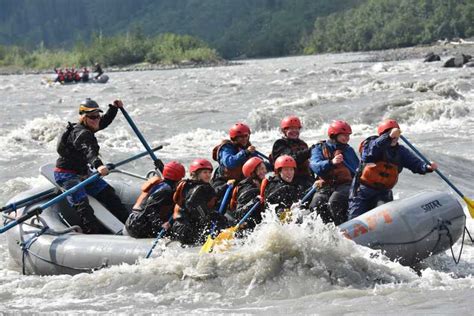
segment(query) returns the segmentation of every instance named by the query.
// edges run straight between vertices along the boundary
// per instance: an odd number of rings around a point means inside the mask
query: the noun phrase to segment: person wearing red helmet
[[[63,70],[60,68],[54,68],[54,70],[57,75],[57,78],[56,76],[55,82],[57,82],[64,83],[65,79],[65,76]]]
[[[283,219],[285,213],[289,210],[293,203],[297,202],[300,194],[298,186],[294,182],[297,164],[294,158],[288,155],[282,155],[275,160],[274,168],[275,176],[269,178],[264,193],[264,198],[267,204],[276,205],[275,209],[278,216]]]
[[[267,171],[266,165],[262,159],[258,157],[252,157],[244,164],[242,168],[245,179],[240,182],[239,184],[234,187],[230,204],[230,215],[233,219],[240,220],[256,202],[264,188],[265,187],[261,185],[265,178]],[[246,222],[246,228],[252,228],[257,224],[261,222],[261,211],[263,211],[263,205],[253,212]]]
[[[73,75],[72,71],[68,68],[65,68],[65,82],[70,83],[68,82],[73,82]]]
[[[385,203],[393,200],[392,188],[397,184],[399,173],[406,167],[414,173],[423,174],[430,173],[437,169],[437,164],[433,162],[427,164],[405,147],[398,143],[401,132],[400,127],[397,121],[392,119],[387,119],[380,123],[377,128],[378,136],[372,136],[363,141],[359,149],[361,153],[361,163],[358,170],[351,187],[351,195],[349,200],[348,219],[352,219],[374,208],[380,203]]]
[[[333,122],[329,125],[328,132],[329,140],[318,142],[313,149],[310,161],[310,166],[312,170],[317,176],[317,180],[318,190],[314,195],[310,205],[310,210],[316,210],[321,217],[324,223],[333,222],[336,226],[347,220],[348,201],[352,179],[359,164],[359,160],[353,148],[348,144],[352,130],[350,126],[346,121],[338,120]]]
[[[205,238],[205,233],[210,227],[213,220],[216,224],[218,229],[227,227],[227,219],[222,215],[217,212],[216,207],[217,198],[216,193],[210,183],[213,167],[211,163],[205,159],[196,159],[191,164],[189,168],[190,178],[180,181],[173,196],[173,200],[175,204],[173,216],[174,222],[171,231],[172,238],[177,240],[184,244],[199,244],[204,242]]]
[[[248,159],[256,155],[256,148],[249,141],[251,132],[249,127],[243,123],[236,123],[230,128],[229,133],[230,139],[223,140],[219,145],[215,146],[212,152],[212,158],[220,164],[216,171],[211,182],[218,195],[219,198],[222,198],[226,188],[227,181],[233,179],[237,183],[243,179],[242,167]]]
[[[168,229],[170,225],[168,221],[173,212],[174,203],[173,200],[173,195],[176,189],[178,183],[185,175],[185,169],[183,165],[176,161],[172,161],[165,164],[162,174],[164,179],[155,176],[147,180],[142,186],[141,190],[142,192],[133,206],[132,212],[129,216],[126,222],[125,227],[129,235],[135,238],[153,238],[164,228]]]
[[[81,80],[84,82],[88,82],[89,80],[89,71],[87,67],[83,67],[82,71]]]
[[[73,79],[73,81],[77,83],[78,82],[81,80],[81,77],[78,72],[75,68],[75,66],[73,66],[71,70],[72,75]]]
[[[271,156],[272,161],[276,161],[281,155],[289,155],[296,161],[297,167],[295,175],[295,183],[299,188],[299,192],[305,192],[314,182],[314,178],[309,166],[309,159],[311,156],[311,150],[305,142],[299,138],[302,125],[300,119],[295,116],[288,116],[283,119],[280,124],[280,127],[283,137],[277,140],[273,145]]]

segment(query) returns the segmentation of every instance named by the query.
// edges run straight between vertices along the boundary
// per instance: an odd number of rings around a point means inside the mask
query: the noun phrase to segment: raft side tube
[[[466,217],[462,207],[458,200],[449,193],[434,191],[424,191],[411,197],[395,201],[382,205],[339,226],[344,235],[358,244],[375,249],[381,249],[391,260],[396,260],[405,265],[412,265],[432,255],[445,251],[460,238],[464,229]]]

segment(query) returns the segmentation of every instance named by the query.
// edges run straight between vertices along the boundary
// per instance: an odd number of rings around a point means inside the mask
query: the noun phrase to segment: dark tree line
[[[315,23],[313,32],[305,45],[305,53],[369,50],[374,50],[409,46],[430,43],[439,39],[449,39],[458,37],[462,38],[474,36],[474,1],[470,0],[369,0],[360,6],[352,10],[318,18]]]
[[[86,59],[90,57],[86,51],[93,46],[104,56],[105,47],[97,48],[97,37],[114,39],[112,44],[105,40],[101,43],[114,46],[110,54],[116,62],[142,60],[160,60],[161,53],[150,48],[157,45],[156,40],[146,41],[131,50],[129,42],[117,40],[139,29],[145,39],[155,39],[161,34],[191,35],[203,47],[216,50],[217,54],[225,58],[283,56],[292,54],[380,49],[399,47],[432,42],[438,39],[474,36],[474,1],[470,0],[0,0],[0,45],[15,45],[19,51],[44,50],[68,50],[79,54],[76,59]],[[125,57],[121,56],[117,45],[124,45]],[[5,47],[0,50],[0,65],[2,55],[8,54]],[[36,56],[26,62],[38,64]],[[169,50],[167,54],[168,59],[173,51]]]
[[[0,45],[18,45],[28,48],[35,48],[42,43],[47,48],[71,48],[79,39],[89,43],[93,32],[108,36],[124,33],[135,27],[140,27],[145,35],[152,36],[164,33],[172,33],[197,37],[205,41],[225,58],[232,58],[240,56],[255,57],[280,56],[302,52],[301,39],[311,32],[316,17],[347,9],[364,1],[362,0],[141,0],[0,0]]]

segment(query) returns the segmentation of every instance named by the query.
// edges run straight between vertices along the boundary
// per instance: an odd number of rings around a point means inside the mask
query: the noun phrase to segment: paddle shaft
[[[255,151],[256,154],[260,157],[268,161],[269,163],[270,161],[269,157],[262,153],[258,151]]]
[[[411,150],[415,152],[426,164],[431,165],[431,162],[416,148],[415,148],[413,144],[409,141],[402,135],[400,135],[400,138],[409,146]],[[457,194],[463,198],[465,198],[464,194],[446,177],[437,169],[433,171],[435,171]]]
[[[156,162],[158,159],[139,130],[138,129],[136,125],[126,110],[122,107],[120,107],[120,109],[124,116],[135,133],[140,140],[143,145],[154,162]],[[157,172],[160,177],[163,178],[161,172],[157,168]]]
[[[227,184],[227,188],[225,192],[224,196],[219,207],[219,209],[218,211],[221,215],[225,213],[227,202],[232,192],[233,186],[233,184]],[[211,225],[210,233],[211,237],[213,235],[216,228],[216,221],[213,221]]]
[[[148,259],[151,255],[159,240],[163,237],[167,230],[164,228],[163,227],[155,239],[152,245],[145,258]],[[173,216],[172,216],[168,219],[168,223],[171,225],[173,225],[174,221]]]
[[[257,201],[251,208],[237,224],[236,227],[240,227],[248,218],[258,207],[261,203],[260,201]]]
[[[0,234],[6,231],[32,217],[41,214],[43,210],[57,203],[65,198],[69,195],[75,192],[93,182],[100,178],[100,174],[95,171],[90,177],[73,187],[67,190],[61,194],[47,202],[26,212],[26,213],[17,219],[0,228]],[[124,164],[142,157],[148,154],[147,152],[143,152],[132,157],[115,164],[108,164],[109,169],[114,169],[114,168]],[[161,146],[159,146],[154,150],[158,150]]]
[[[309,200],[313,195],[316,191],[316,187],[313,185],[310,191],[308,191],[304,197],[302,199],[300,203],[301,204],[303,204]]]
[[[2,233],[21,223],[30,218],[36,215],[39,215],[45,209],[57,203],[62,200],[69,195],[84,187],[89,184],[95,181],[100,177],[100,173],[94,173],[93,175],[77,185],[66,191],[56,197],[45,203],[41,204],[41,205],[30,210],[24,215],[17,219],[11,222],[0,229],[0,233]]]
[[[38,198],[52,194],[56,192],[56,188],[52,188],[36,194],[27,198],[8,204],[1,208],[1,211],[13,211],[17,209],[18,207],[22,207],[32,201]]]

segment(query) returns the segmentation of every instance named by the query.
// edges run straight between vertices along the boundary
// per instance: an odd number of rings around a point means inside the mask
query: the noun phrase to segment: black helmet
[[[80,115],[89,113],[98,112],[103,112],[99,107],[99,106],[96,101],[89,99],[91,98],[86,98],[85,100],[80,103],[79,112]]]

